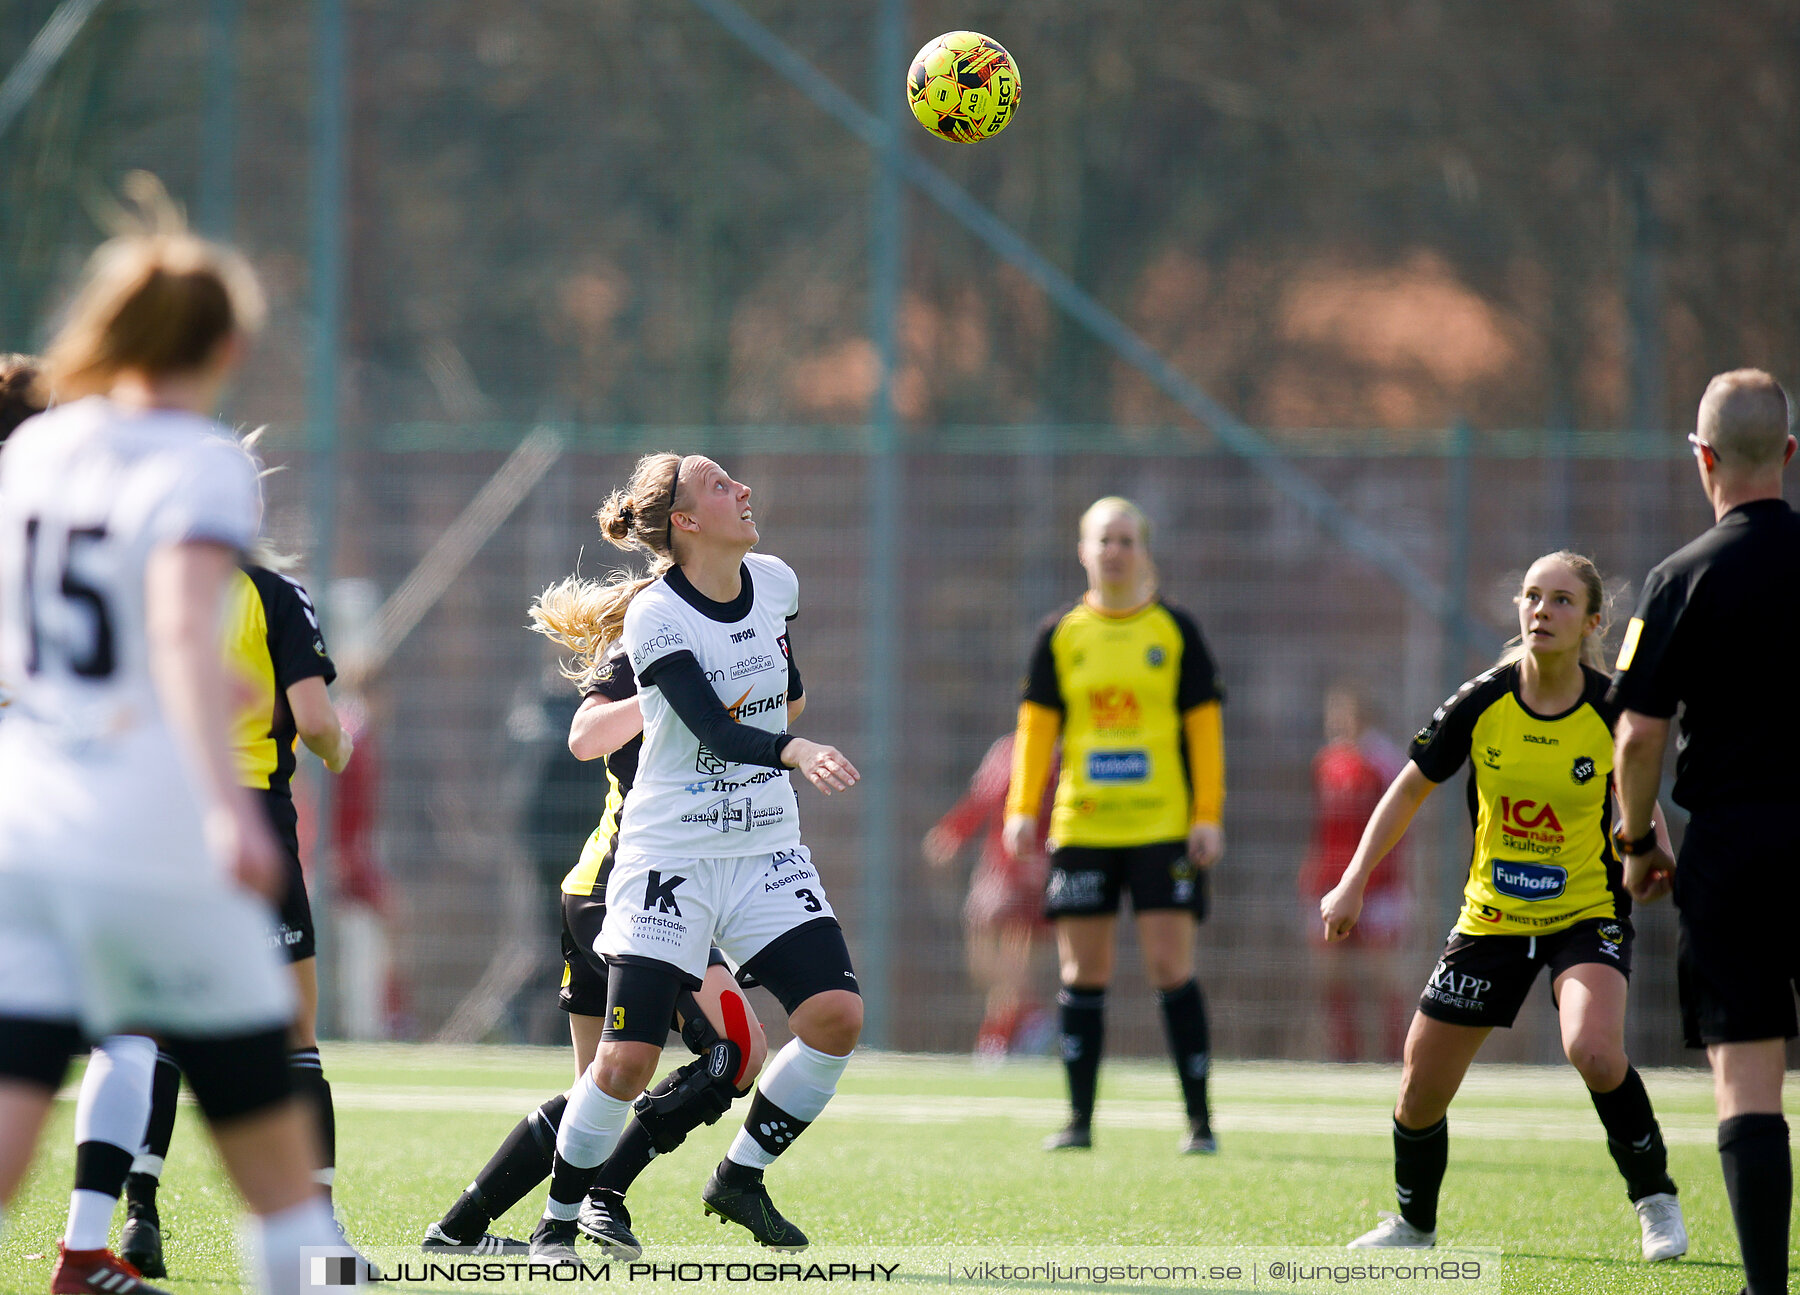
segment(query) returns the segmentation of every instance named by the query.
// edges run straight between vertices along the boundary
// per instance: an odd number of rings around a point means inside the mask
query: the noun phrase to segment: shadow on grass
[[[1529,1259],[1558,1264],[1577,1264],[1626,1270],[1644,1270],[1652,1266],[1639,1259],[1605,1257],[1588,1254],[1558,1253],[1542,1253],[1508,1249],[1503,1251],[1503,1259]],[[1672,1269],[1704,1269],[1739,1270],[1742,1264],[1726,1261],[1712,1261],[1683,1258],[1665,1265]]]

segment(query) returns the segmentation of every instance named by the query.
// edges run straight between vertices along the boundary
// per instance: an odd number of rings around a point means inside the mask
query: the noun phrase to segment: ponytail
[[[622,635],[624,618],[633,598],[674,566],[671,518],[679,488],[683,457],[672,453],[653,453],[640,458],[627,485],[612,492],[594,515],[604,536],[616,547],[648,553],[647,575],[618,571],[600,581],[572,575],[541,593],[528,610],[533,628],[575,655],[572,661],[561,663],[560,671],[584,692],[594,683],[599,670]]]

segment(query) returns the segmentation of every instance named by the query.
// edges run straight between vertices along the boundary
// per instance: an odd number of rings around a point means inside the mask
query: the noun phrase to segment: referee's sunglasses
[[[1715,464],[1719,457],[1719,452],[1714,446],[1703,440],[1695,433],[1689,433],[1686,437],[1687,441],[1699,451],[1705,457],[1709,469]]]

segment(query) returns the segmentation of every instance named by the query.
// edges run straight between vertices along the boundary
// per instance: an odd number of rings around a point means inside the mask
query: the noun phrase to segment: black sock
[[[1675,1194],[1677,1189],[1667,1172],[1667,1152],[1650,1100],[1639,1073],[1631,1066],[1620,1086],[1606,1093],[1589,1090],[1590,1098],[1607,1134],[1609,1151],[1626,1182],[1629,1199],[1635,1202],[1646,1196],[1660,1193]]]
[[[1428,1128],[1415,1130],[1405,1128],[1395,1118],[1393,1128],[1396,1194],[1401,1216],[1420,1231],[1432,1232],[1436,1230],[1438,1197],[1447,1166],[1448,1148],[1447,1117]]]
[[[746,1115],[743,1128],[766,1154],[776,1158],[784,1153],[810,1125],[810,1121],[799,1118],[770,1100],[759,1087],[756,1091]]]
[[[76,1150],[74,1184],[75,1189],[96,1192],[116,1199],[122,1192],[134,1157],[132,1152],[109,1142],[92,1140],[78,1144]]]
[[[1166,1036],[1182,1089],[1188,1118],[1200,1131],[1210,1132],[1207,1088],[1210,1065],[1210,1034],[1205,1002],[1196,978],[1178,987],[1157,993],[1162,1012]]]
[[[558,1155],[553,1160],[549,1196],[550,1202],[563,1207],[569,1211],[569,1217],[573,1218],[577,1209],[592,1188],[600,1166],[575,1166]],[[551,1212],[546,1208],[545,1217],[552,1217]]]
[[[293,1049],[289,1055],[289,1065],[295,1091],[314,1111],[323,1151],[322,1170],[331,1171],[335,1169],[335,1115],[330,1086],[323,1075],[321,1058],[316,1047]],[[323,1181],[329,1190],[329,1172]]]
[[[659,1153],[653,1144],[648,1132],[638,1120],[633,1118],[624,1129],[614,1150],[602,1166],[594,1184],[594,1189],[625,1194],[635,1180]]]
[[[1787,1123],[1780,1114],[1759,1113],[1734,1116],[1718,1123],[1718,1146],[1723,1176],[1738,1237],[1749,1295],[1786,1295],[1792,1175]]]
[[[719,1163],[714,1175],[723,1185],[734,1187],[743,1187],[762,1180],[764,1173],[763,1168],[742,1165],[726,1157]]]
[[[139,1159],[150,1158],[150,1164],[135,1165],[125,1180],[125,1194],[130,1212],[155,1219],[157,1213],[156,1196],[163,1162],[167,1154],[175,1121],[181,1078],[180,1069],[167,1054],[159,1049],[153,1074],[151,1106]]]
[[[451,1238],[472,1246],[495,1218],[503,1215],[551,1173],[557,1130],[567,1104],[567,1094],[559,1094],[541,1105],[514,1127],[475,1179],[442,1218],[440,1225]]]
[[[1069,1087],[1072,1124],[1085,1127],[1091,1123],[1098,1071],[1104,1043],[1104,1015],[1105,989],[1065,986],[1058,995],[1061,1050]]]

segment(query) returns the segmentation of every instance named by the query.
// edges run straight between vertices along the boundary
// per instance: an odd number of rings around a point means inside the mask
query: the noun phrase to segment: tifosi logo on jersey
[[[728,833],[734,829],[748,832],[751,827],[751,800],[747,798],[736,800],[726,797],[702,809],[681,817],[681,823],[707,826],[721,833]]]
[[[726,761],[708,748],[702,745],[698,749],[696,761],[696,772],[711,776],[716,776],[724,773],[728,766]]]
[[[1141,722],[1141,708],[1133,690],[1114,686],[1089,690],[1089,705],[1094,727],[1100,731],[1136,730]]]
[[[757,633],[756,628],[752,627],[745,630],[732,634],[729,638],[734,645],[755,638]]]
[[[1087,762],[1087,778],[1093,782],[1142,782],[1150,777],[1150,764],[1147,751],[1132,751],[1090,752]]]
[[[1566,889],[1567,871],[1560,866],[1498,860],[1494,860],[1492,866],[1494,889],[1501,894],[1529,901],[1537,901],[1561,896]]]
[[[647,876],[645,895],[642,906],[647,913],[652,911],[682,916],[675,898],[675,889],[687,879],[679,875],[671,876],[665,880],[660,872],[651,869]]]
[[[1571,771],[1571,775],[1576,785],[1585,785],[1596,773],[1596,763],[1591,757],[1583,756],[1575,760]]]

